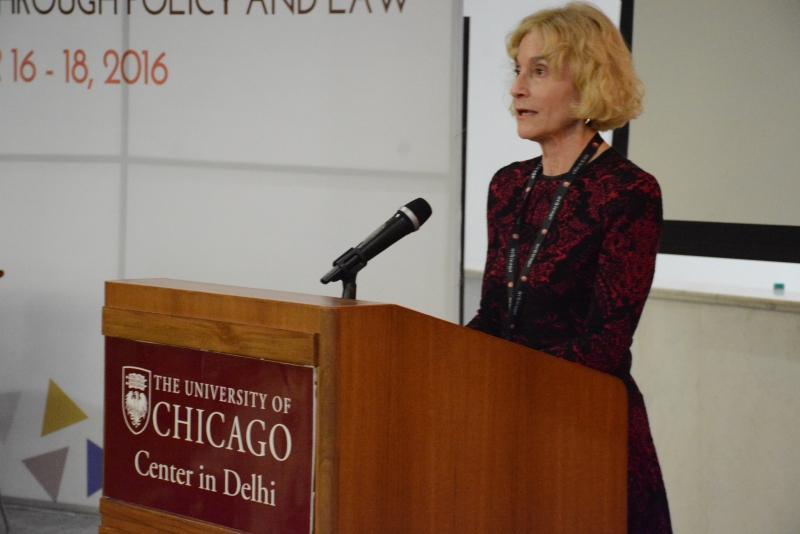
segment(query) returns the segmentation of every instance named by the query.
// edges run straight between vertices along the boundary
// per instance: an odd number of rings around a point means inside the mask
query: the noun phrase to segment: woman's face
[[[570,76],[568,68],[565,64],[558,70],[552,68],[542,56],[544,41],[536,31],[531,31],[520,41],[516,62],[516,77],[510,91],[513,101],[513,108],[517,123],[517,129],[519,137],[542,143],[563,135],[580,123],[571,113],[572,105],[578,102],[578,95]]]

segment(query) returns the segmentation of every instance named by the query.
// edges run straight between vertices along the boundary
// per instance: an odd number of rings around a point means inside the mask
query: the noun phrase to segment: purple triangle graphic
[[[92,441],[87,439],[87,498],[102,488],[103,484],[103,449]]]
[[[23,462],[34,477],[55,503],[57,501],[65,466],[68,450],[68,446],[54,451],[25,459],[24,458]]]
[[[17,408],[21,394],[20,392],[0,393],[0,443],[5,442],[8,436]]]

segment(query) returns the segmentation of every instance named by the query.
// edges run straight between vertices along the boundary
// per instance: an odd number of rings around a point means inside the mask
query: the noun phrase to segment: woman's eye
[[[515,76],[519,76],[520,72],[520,68],[518,67],[514,67],[513,72]]]
[[[546,74],[546,69],[543,67],[537,67],[534,69],[534,73],[538,76],[542,76]]]

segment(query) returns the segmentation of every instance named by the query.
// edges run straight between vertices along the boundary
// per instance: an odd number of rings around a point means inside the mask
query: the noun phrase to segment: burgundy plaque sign
[[[314,369],[253,359],[107,337],[105,376],[105,471],[104,496],[249,532],[308,534],[311,530],[313,474]]]

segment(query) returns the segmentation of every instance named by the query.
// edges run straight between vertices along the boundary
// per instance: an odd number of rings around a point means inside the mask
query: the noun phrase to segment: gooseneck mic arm
[[[428,202],[421,198],[417,198],[399,209],[394,215],[359,244],[349,249],[333,261],[333,268],[321,278],[321,283],[325,284],[341,280],[344,286],[342,298],[356,299],[356,274],[367,265],[368,261],[409,233],[416,231],[430,217],[432,210]]]

